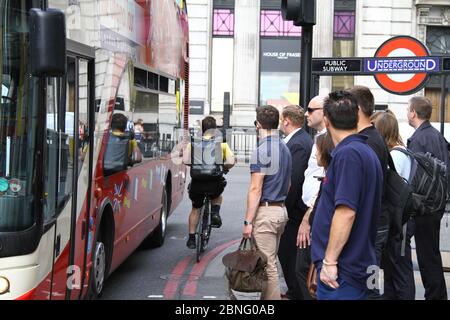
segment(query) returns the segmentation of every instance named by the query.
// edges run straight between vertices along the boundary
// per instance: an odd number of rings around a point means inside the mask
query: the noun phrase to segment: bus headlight
[[[10,283],[8,279],[4,277],[0,277],[0,295],[4,294],[9,292],[10,287]]]

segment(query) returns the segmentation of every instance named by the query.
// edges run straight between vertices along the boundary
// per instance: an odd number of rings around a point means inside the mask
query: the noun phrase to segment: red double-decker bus
[[[185,183],[186,170],[174,149],[181,129],[188,129],[189,74],[188,23],[185,0],[84,0],[80,1],[26,0],[16,1],[0,0],[0,73],[2,81],[2,94],[0,110],[0,299],[76,299],[100,296],[106,278],[140,245],[161,246],[165,237],[167,218],[182,199]],[[127,152],[121,154],[112,137],[111,122],[115,113],[122,113],[128,120],[127,130],[123,135]],[[139,163],[130,162],[133,134],[143,158]],[[110,164],[118,162],[122,165],[111,170]],[[140,120],[140,131],[132,125]],[[115,160],[108,159],[110,154],[115,154]]]

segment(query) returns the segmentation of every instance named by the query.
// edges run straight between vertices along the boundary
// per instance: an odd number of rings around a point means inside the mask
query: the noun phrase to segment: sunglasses
[[[311,114],[312,113],[317,110],[324,109],[322,108],[312,108],[308,107],[307,110],[307,112]]]

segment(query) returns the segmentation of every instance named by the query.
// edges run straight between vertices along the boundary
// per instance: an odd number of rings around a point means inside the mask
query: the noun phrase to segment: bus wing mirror
[[[61,10],[53,9],[42,10],[36,8],[32,8],[29,15],[30,21],[30,49],[31,71],[32,75],[38,77],[62,77],[66,72],[66,36],[65,15]]]

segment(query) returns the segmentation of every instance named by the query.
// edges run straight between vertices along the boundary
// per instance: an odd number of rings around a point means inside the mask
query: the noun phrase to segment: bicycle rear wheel
[[[199,210],[199,220],[197,225],[196,236],[196,257],[197,263],[200,262],[200,257],[202,252],[203,252],[202,248],[203,246],[202,244],[203,240],[202,242],[203,235],[202,237],[203,231],[203,214],[205,206],[202,206]]]
[[[202,251],[206,250],[208,245],[211,233],[211,204],[210,200],[207,200],[204,206],[203,219],[202,241]]]

